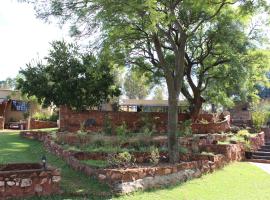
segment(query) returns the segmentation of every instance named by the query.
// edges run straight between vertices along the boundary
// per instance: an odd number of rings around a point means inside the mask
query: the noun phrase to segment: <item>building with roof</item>
[[[168,110],[168,100],[150,100],[132,99],[124,99],[120,104],[120,109],[124,111],[133,112],[167,112]],[[180,101],[179,103],[178,110],[179,114],[181,112],[185,112],[188,108],[188,102],[186,101]]]

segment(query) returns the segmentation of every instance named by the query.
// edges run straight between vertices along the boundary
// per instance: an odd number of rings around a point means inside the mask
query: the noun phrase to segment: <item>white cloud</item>
[[[21,67],[25,67],[25,64],[34,59],[38,57],[42,58],[46,55],[51,41],[59,39],[69,39],[67,31],[62,30],[55,24],[47,24],[40,20],[35,18],[35,12],[32,6],[28,4],[19,3],[15,0],[1,0],[0,3],[0,81],[8,77],[15,77]]]

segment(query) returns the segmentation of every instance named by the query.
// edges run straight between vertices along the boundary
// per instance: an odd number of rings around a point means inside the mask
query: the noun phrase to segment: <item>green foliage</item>
[[[153,99],[158,100],[164,100],[164,93],[163,95],[164,88],[163,90],[162,86],[158,87],[156,87],[154,91],[154,95]]]
[[[186,120],[182,122],[180,122],[179,127],[179,136],[186,137],[188,137],[192,135],[192,120]]]
[[[132,164],[132,159],[133,159],[131,154],[128,152],[126,151],[121,153],[109,155],[108,159],[108,163],[113,166],[119,166],[117,167],[126,166]]]
[[[160,158],[159,149],[154,146],[151,146],[150,149],[150,162],[155,165],[157,165],[159,162]]]
[[[267,120],[268,120],[269,114],[265,112],[261,111],[263,112],[259,111],[255,111],[253,112],[252,113],[252,123],[256,130],[256,131],[260,131],[261,127],[266,124]]]
[[[184,147],[180,146],[179,148],[179,152],[182,154],[187,154],[188,153],[188,149]]]
[[[104,119],[103,128],[103,132],[107,135],[111,135],[113,134],[113,130],[111,118],[107,115],[105,115]]]
[[[74,44],[69,44],[63,41],[54,41],[51,45],[51,49],[48,56],[45,57],[46,65],[40,62],[28,64],[26,69],[22,69],[20,73],[23,77],[18,79],[18,89],[20,89],[23,94],[27,94],[28,97],[32,96],[36,96],[40,103],[41,103],[45,106],[51,106],[52,104],[57,106],[64,105],[77,109],[86,109],[93,106],[97,106],[104,102],[108,101],[108,97],[118,96],[120,93],[119,89],[114,85],[114,78],[110,72],[111,70],[109,64],[105,59],[101,58],[99,60],[94,56],[90,54],[82,54]]]
[[[250,137],[250,135],[249,131],[244,129],[245,130],[241,130],[237,132],[237,136],[246,138]]]
[[[45,121],[52,121],[56,122],[57,121],[59,117],[57,113],[50,114],[41,112],[36,112],[32,117],[33,119]]]
[[[152,116],[151,118],[150,114],[146,113],[141,113],[140,116],[140,126],[141,124],[140,132],[145,134],[147,136],[151,136],[155,130],[155,123],[153,121]]]
[[[124,84],[124,88],[126,96],[130,99],[142,99],[146,98],[148,94],[149,94],[152,87],[152,85],[149,81],[147,77],[145,75],[133,70],[130,70],[125,76]]]
[[[23,115],[24,119],[26,120],[30,115],[30,113],[28,112],[24,112]]]
[[[115,128],[116,135],[121,138],[123,138],[127,137],[129,132],[128,131],[127,126],[125,122],[123,122],[122,125],[119,126]]]

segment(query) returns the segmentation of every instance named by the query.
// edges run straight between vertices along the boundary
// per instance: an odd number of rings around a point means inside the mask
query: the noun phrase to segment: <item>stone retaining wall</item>
[[[21,131],[20,134],[20,136],[28,139],[32,139],[40,141],[44,141],[47,136],[48,138],[49,132],[39,131]]]
[[[48,121],[44,121],[32,119],[31,118],[28,122],[27,129],[36,129],[51,128],[57,128],[57,122]]]
[[[256,150],[260,149],[261,146],[265,144],[265,140],[266,136],[265,132],[261,132],[259,133],[258,133],[256,137],[251,137],[250,139],[250,143],[252,151],[258,151]]]
[[[14,164],[0,165],[0,199],[17,198],[27,197],[37,195],[43,195],[60,194],[60,189],[59,185],[61,179],[60,170],[49,166],[45,172],[40,164],[29,164],[23,163],[25,164]]]
[[[49,135],[45,136],[40,134],[39,140],[43,140],[45,148],[52,153],[62,158],[74,169],[82,172],[89,176],[96,177],[100,182],[107,183],[115,193],[127,193],[142,189],[156,188],[181,182],[194,178],[199,177],[203,174],[210,172],[223,167],[223,166],[232,161],[239,161],[244,159],[244,146],[241,144],[220,145],[208,144],[200,146],[200,151],[212,152],[220,155],[211,155],[181,154],[180,158],[183,162],[173,165],[162,163],[156,166],[152,166],[150,165],[127,168],[107,168],[101,169],[92,167],[80,161],[86,159],[106,159],[107,154],[97,153],[87,153],[83,152],[79,153],[65,150],[59,145],[52,141]],[[146,155],[140,155],[141,153],[135,156],[139,160],[144,163]],[[167,155],[161,152],[161,156],[165,156]]]

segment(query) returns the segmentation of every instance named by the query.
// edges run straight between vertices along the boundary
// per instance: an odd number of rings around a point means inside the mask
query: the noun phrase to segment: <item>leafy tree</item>
[[[209,1],[193,0],[139,0],[135,1],[127,0],[89,0],[85,1],[73,0],[50,0],[44,4],[42,0],[35,1],[39,17],[46,19],[51,16],[58,17],[63,22],[71,19],[72,25],[71,29],[74,35],[91,35],[95,29],[102,33],[102,39],[119,51],[122,51],[126,58],[127,62],[137,65],[152,72],[153,76],[162,76],[166,80],[168,91],[169,104],[168,115],[168,148],[171,162],[178,162],[179,156],[177,134],[178,115],[177,108],[180,92],[183,86],[186,67],[186,61],[185,56],[187,52],[187,47],[194,37],[201,33],[202,27],[216,23],[216,19],[229,9],[233,10],[240,16],[250,16],[259,8],[266,5],[266,0],[213,0]]]
[[[6,80],[0,81],[0,88],[3,89],[14,89],[16,86],[16,79],[8,78]]]
[[[253,45],[254,41],[258,42],[261,38],[253,31],[247,33],[249,22],[234,10],[228,9],[209,24],[202,25],[196,36],[191,39],[187,46],[186,56],[186,69],[185,74],[187,83],[183,85],[182,92],[189,101],[190,105],[191,117],[195,120],[204,102],[208,102],[231,107],[235,100],[247,100],[247,98],[257,98],[255,85],[259,82],[266,82],[265,72],[269,70],[269,57],[263,51],[254,51],[255,46]]]
[[[131,70],[126,74],[124,82],[124,88],[126,96],[131,99],[145,99],[150,92],[152,86],[148,79],[145,75],[138,72],[134,70]]]
[[[154,91],[154,95],[153,99],[158,100],[163,100],[164,98],[163,92],[163,88],[160,86],[161,87],[156,87]]]
[[[24,76],[18,80],[18,89],[20,89],[23,94],[27,94],[29,96],[36,96],[39,102],[45,106],[56,105],[56,106],[65,105],[77,109],[85,109],[93,106],[97,106],[108,100],[109,97],[118,96],[120,93],[119,89],[114,85],[114,79],[107,62],[103,59],[97,60],[93,55],[85,54],[80,54],[77,47],[72,44],[68,44],[63,41],[56,41],[52,43],[52,48],[49,52],[49,56],[45,58],[46,64],[39,62],[32,64],[28,64],[26,69],[19,71]]]

